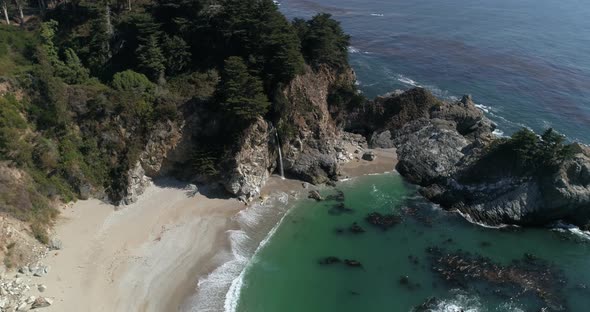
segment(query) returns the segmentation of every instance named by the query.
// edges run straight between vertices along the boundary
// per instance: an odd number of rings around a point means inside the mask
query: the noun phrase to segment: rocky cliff
[[[287,101],[287,113],[282,117],[282,121],[288,124],[292,133],[284,135],[285,167],[287,174],[299,179],[315,184],[324,183],[331,180],[337,180],[339,172],[339,162],[351,159],[346,145],[354,145],[363,146],[367,144],[362,136],[345,133],[340,126],[332,116],[337,115],[329,103],[329,95],[334,88],[344,85],[353,85],[356,78],[352,69],[336,71],[322,66],[319,70],[313,71],[308,68],[305,74],[295,78],[285,90],[284,94]]]
[[[366,148],[366,139],[361,135],[344,132],[334,116],[345,114],[330,106],[329,97],[335,88],[342,86],[354,86],[355,76],[352,70],[336,70],[326,67],[314,70],[308,67],[304,74],[296,77],[290,84],[285,87],[283,92],[284,110],[279,116],[276,129],[271,122],[260,117],[239,133],[231,147],[215,158],[216,166],[220,169],[214,174],[207,174],[194,169],[192,164],[194,156],[200,150],[211,150],[211,142],[224,135],[224,121],[222,116],[206,107],[203,103],[190,103],[184,107],[183,117],[177,122],[169,121],[160,123],[154,126],[139,157],[139,162],[127,171],[127,187],[122,191],[120,204],[127,204],[133,202],[149,183],[149,179],[165,175],[171,175],[181,179],[194,180],[206,183],[219,183],[232,195],[248,201],[259,195],[262,186],[278,166],[278,145],[283,147],[285,173],[289,176],[316,184],[338,179],[339,163],[353,158],[352,152],[358,148]]]
[[[590,216],[590,167],[589,148],[579,144],[575,144],[575,155],[555,168],[539,173],[518,174],[510,162],[489,153],[490,145],[503,143],[491,134],[495,127],[474,105],[471,97],[466,96],[460,101],[453,103],[438,100],[423,89],[413,89],[403,93],[399,93],[377,99],[353,114],[349,125],[371,137],[371,143],[378,146],[392,144],[396,146],[399,160],[397,170],[411,182],[422,186],[421,192],[424,196],[447,209],[459,210],[475,221],[493,225],[501,224],[542,225],[561,219],[580,225],[585,224]],[[368,122],[373,115],[376,123]],[[492,162],[489,157],[497,157]]]

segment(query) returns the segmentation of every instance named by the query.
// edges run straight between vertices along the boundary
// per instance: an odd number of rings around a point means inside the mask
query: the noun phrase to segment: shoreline
[[[205,195],[187,189],[188,184],[169,180],[156,181],[142,194],[137,202],[118,210],[113,206],[94,199],[82,201],[64,207],[55,229],[55,236],[63,241],[63,249],[50,252],[42,261],[53,268],[49,274],[35,281],[48,287],[43,296],[54,299],[54,304],[44,311],[72,311],[76,310],[93,311],[179,311],[197,292],[197,282],[208,276],[231,257],[231,248],[228,233],[237,228],[236,215],[247,206],[237,200],[205,191]],[[343,177],[351,177],[392,171],[395,166],[396,157],[395,150],[373,150],[378,157],[373,161],[354,159],[341,166]],[[305,191],[302,181],[284,179],[274,176],[268,180],[261,193],[262,200],[276,193],[285,192]]]

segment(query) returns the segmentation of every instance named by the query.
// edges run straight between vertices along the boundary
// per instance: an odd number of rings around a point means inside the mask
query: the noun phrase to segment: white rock
[[[44,292],[47,288],[45,285],[41,284],[39,284],[37,288],[38,288],[39,292]]]
[[[50,306],[53,302],[51,299],[42,297],[38,297],[33,303],[31,308],[34,309],[46,307]]]

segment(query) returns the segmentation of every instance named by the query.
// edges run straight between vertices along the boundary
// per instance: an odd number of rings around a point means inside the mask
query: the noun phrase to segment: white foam
[[[289,195],[285,193],[274,194],[265,203],[255,204],[240,212],[234,217],[240,229],[227,231],[228,239],[230,243],[230,254],[226,251],[217,255],[216,259],[222,264],[210,274],[198,281],[197,292],[187,303],[181,311],[192,312],[214,312],[225,311],[229,312],[236,311],[248,266],[259,250],[264,247],[278,228],[289,210]]]
[[[376,17],[383,17],[384,15],[385,14],[377,13],[372,13],[369,15]]]
[[[552,225],[552,230],[562,232],[567,232],[584,239],[590,240],[590,231],[584,231],[582,230],[578,227],[574,225],[566,223],[562,221],[559,221]]]
[[[479,222],[473,220],[471,216],[462,212],[458,210],[456,210],[452,211],[460,215],[466,220],[471,223],[485,228],[495,229],[499,229],[509,227],[520,227],[516,225],[502,224],[494,226]]]
[[[491,133],[497,137],[501,138],[504,137],[508,137],[506,136],[505,136],[503,131],[499,129],[496,129]]]
[[[397,78],[398,81],[411,86],[416,87],[423,87],[415,81],[407,77],[400,74]]]
[[[475,106],[486,113],[488,113],[492,110],[491,107],[486,106],[482,104],[480,104],[474,103]]]
[[[440,301],[437,305],[432,311],[439,312],[456,312],[460,311],[469,312],[476,312],[483,311],[481,304],[479,301],[478,297],[473,296],[469,296],[462,294],[457,294],[454,298]]]
[[[352,46],[349,46],[348,48],[348,52],[352,54],[358,53],[362,52],[356,48]]]

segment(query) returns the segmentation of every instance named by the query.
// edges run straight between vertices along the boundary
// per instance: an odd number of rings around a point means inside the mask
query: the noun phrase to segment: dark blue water
[[[423,86],[433,91],[438,97],[455,98],[465,94],[472,94],[474,99],[507,136],[525,125],[537,131],[552,127],[574,140],[590,143],[590,2],[579,0],[414,0],[282,0],[280,8],[289,18],[300,17],[308,18],[319,12],[329,13],[342,23],[344,30],[351,35],[350,61],[357,74],[361,89],[367,96],[372,97],[397,89],[405,89],[415,86]]]

